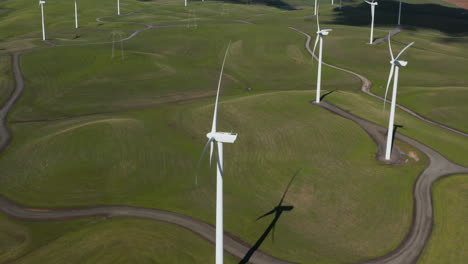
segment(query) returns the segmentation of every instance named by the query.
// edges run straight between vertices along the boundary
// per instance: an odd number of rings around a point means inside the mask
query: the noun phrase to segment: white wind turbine
[[[216,260],[215,264],[223,264],[223,178],[224,174],[223,163],[223,143],[234,143],[237,137],[237,134],[216,131],[217,117],[217,113],[220,89],[223,72],[226,59],[230,46],[230,42],[229,44],[224,57],[219,78],[217,93],[213,117],[212,129],[207,135],[208,140],[204,148],[197,166],[198,167],[209,145],[210,147],[210,166],[214,148],[214,143],[217,143],[217,167],[216,190]]]
[[[44,4],[46,4],[46,2],[42,0],[40,0],[39,3],[40,7],[41,7],[42,23],[42,29],[43,41],[47,40],[46,39],[45,32],[45,27],[44,10]]]
[[[74,0],[75,16],[75,27],[77,30],[79,26],[78,23],[78,17],[77,4],[77,0]]]
[[[320,98],[321,82],[321,78],[322,58],[323,40],[323,36],[324,36],[328,35],[331,30],[332,32],[332,29],[325,29],[321,30],[320,28],[319,19],[318,13],[317,15],[317,30],[316,34],[317,34],[316,40],[314,45],[313,54],[315,57],[315,50],[317,46],[318,42],[319,43],[319,47],[318,66],[317,82],[316,99],[315,103],[320,103]]]
[[[391,82],[392,77],[394,76],[393,82],[393,86],[391,106],[388,131],[387,134],[387,141],[385,157],[386,160],[390,160],[391,156],[392,144],[393,140],[394,120],[395,114],[396,100],[398,83],[399,67],[404,67],[409,63],[406,61],[398,60],[405,50],[415,43],[413,42],[409,44],[402,50],[400,52],[396,57],[393,56],[393,52],[391,46],[390,35],[388,38],[390,54],[391,58],[390,64],[392,65],[390,71],[385,93],[384,104],[384,108],[386,100],[388,89]]]
[[[365,1],[367,3],[371,6],[371,27],[370,40],[369,44],[372,44],[373,42],[373,38],[374,24],[375,8],[378,4],[378,2],[374,2],[374,0],[371,1],[373,2]]]

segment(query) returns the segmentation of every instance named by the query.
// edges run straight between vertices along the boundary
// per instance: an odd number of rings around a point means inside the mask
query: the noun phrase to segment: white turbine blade
[[[209,164],[210,162],[210,167],[211,169],[212,159],[214,147],[214,143],[215,142],[211,141],[210,148],[210,157]]]
[[[317,3],[317,10],[316,12],[317,16],[316,14],[317,20],[317,32],[321,31],[320,30],[319,15],[319,3]]]
[[[215,106],[213,118],[212,128],[211,132],[215,132],[216,131],[217,115],[217,111],[219,96],[222,78],[224,67],[227,56],[230,46],[231,42],[230,41],[226,50],[222,65],[220,74],[219,79],[217,93],[215,104]]]
[[[400,52],[395,59],[395,60],[399,60],[398,59],[404,52],[405,51],[411,46],[415,43],[414,41],[409,44],[402,50]]]
[[[388,38],[389,49],[392,60],[392,62],[395,60],[394,57],[391,45],[391,39],[390,32]]]
[[[316,39],[314,46],[313,51],[312,55],[313,53],[313,58],[315,55],[315,51],[319,40],[320,36],[318,33]]]
[[[213,139],[211,138],[210,138],[205,145],[201,155],[197,164],[196,171],[196,177],[195,182],[197,186],[198,182],[198,170],[200,166],[200,165],[205,153],[207,150],[209,144],[212,143]],[[211,161],[211,158],[210,159]]]
[[[224,178],[224,171],[222,167],[220,162],[219,147],[217,146],[216,156],[217,160],[216,165],[217,163],[217,168],[218,168],[221,174],[221,177]]]
[[[389,77],[387,83],[384,99],[384,108],[383,108],[385,112],[385,107],[387,99],[388,89],[390,85],[393,75],[395,66],[393,63],[390,70]]]

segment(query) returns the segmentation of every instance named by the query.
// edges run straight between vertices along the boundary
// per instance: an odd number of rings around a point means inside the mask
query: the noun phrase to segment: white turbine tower
[[[317,15],[318,13],[318,2],[317,1],[319,0],[315,0],[314,11],[314,15]]]
[[[40,7],[41,7],[42,23],[42,29],[43,41],[47,40],[46,39],[45,32],[45,26],[44,9],[44,5],[46,2],[42,0],[40,0],[39,3]]]
[[[185,0],[185,7],[187,7],[187,0]]]
[[[74,0],[75,14],[75,27],[77,30],[79,26],[78,23],[78,15],[77,4],[77,0]]]
[[[217,121],[217,113],[220,89],[224,66],[230,45],[230,42],[229,44],[224,57],[219,78],[218,86],[214,110],[212,128],[210,132],[207,135],[208,140],[204,148],[199,161],[198,164],[199,165],[209,145],[210,147],[210,165],[211,163],[214,147],[214,143],[217,143],[217,167],[216,190],[216,260],[215,264],[223,264],[223,178],[224,174],[223,163],[223,143],[234,143],[238,135],[225,132],[218,132],[216,127]]]
[[[374,2],[374,0],[371,1],[373,2],[365,1],[366,3],[370,4],[371,8],[371,25],[370,40],[369,44],[372,44],[373,42],[373,38],[374,24],[375,8],[378,4],[378,2]]]
[[[399,8],[398,21],[398,25],[401,25],[401,15],[402,5],[402,1],[400,0],[399,3]]]
[[[119,17],[120,15],[120,0],[117,0],[117,13]]]
[[[387,134],[387,141],[385,157],[386,160],[390,160],[391,156],[392,144],[393,140],[394,120],[395,114],[396,100],[398,83],[399,67],[404,67],[409,63],[406,61],[398,60],[405,50],[415,43],[413,42],[409,44],[394,58],[391,46],[390,35],[388,38],[389,43],[389,47],[391,59],[390,64],[392,65],[390,71],[385,93],[384,104],[384,108],[386,100],[388,89],[391,82],[392,77],[394,76],[393,82],[393,86],[391,106],[388,131]]]
[[[321,82],[321,78],[322,58],[323,40],[323,36],[324,36],[328,35],[331,30],[332,32],[332,29],[325,29],[321,30],[320,27],[319,20],[319,16],[317,13],[317,30],[316,34],[317,34],[316,40],[314,46],[313,53],[315,56],[315,50],[317,46],[318,42],[319,43],[319,47],[318,66],[317,82],[316,99],[316,103],[320,103],[320,98]]]

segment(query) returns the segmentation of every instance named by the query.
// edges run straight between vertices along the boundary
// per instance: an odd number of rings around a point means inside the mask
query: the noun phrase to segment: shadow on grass
[[[258,220],[267,216],[274,214],[274,218],[270,224],[264,232],[256,242],[249,250],[244,257],[238,264],[244,264],[248,263],[248,262],[255,252],[261,245],[269,234],[272,232],[272,239],[274,240],[275,225],[281,216],[283,212],[285,212],[293,210],[294,206],[287,205],[283,205],[283,201],[293,181],[298,174],[302,170],[298,170],[293,176],[289,182],[278,205],[270,211],[256,219]]]
[[[468,36],[468,10],[454,7],[450,7],[434,4],[412,4],[403,2],[402,6],[401,23],[405,29],[414,30],[421,28],[436,30],[454,36]],[[356,26],[365,26],[370,24],[371,17],[369,4],[363,2],[360,4],[353,4],[344,6],[340,9],[336,7],[334,10],[337,15],[333,23]],[[385,1],[380,1],[376,9],[375,24],[381,26],[396,26],[398,18],[399,1],[393,0],[387,0]]]
[[[335,92],[337,90],[333,90],[331,91],[330,91],[320,96],[320,101],[321,101],[327,97],[329,95]]]
[[[296,10],[296,8],[288,3],[280,0],[226,0],[224,1],[220,0],[216,0],[214,1],[236,4],[241,4],[260,5],[264,5],[279,8],[277,9],[290,10]]]

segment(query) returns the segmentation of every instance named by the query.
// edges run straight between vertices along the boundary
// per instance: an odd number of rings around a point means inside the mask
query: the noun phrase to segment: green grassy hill
[[[139,11],[128,16],[114,17],[116,2],[80,0],[80,30],[73,30],[73,2],[50,0],[46,7],[48,37],[55,44],[81,44],[74,46],[50,47],[40,41],[39,12],[36,5],[24,0],[0,2],[0,53],[5,53],[37,47],[21,56],[21,64],[26,82],[25,90],[8,117],[8,125],[13,133],[12,143],[0,156],[0,194],[31,207],[55,208],[104,204],[124,204],[176,211],[214,224],[215,194],[206,159],[199,170],[200,184],[195,186],[196,165],[211,125],[214,97],[221,61],[228,42],[232,41],[224,75],[220,110],[219,129],[239,133],[238,142],[225,146],[225,226],[227,231],[252,244],[260,237],[272,219],[254,220],[277,205],[293,173],[301,169],[284,201],[295,209],[282,215],[276,227],[275,241],[265,240],[260,249],[277,257],[302,263],[350,263],[380,256],[397,247],[407,233],[412,217],[412,193],[414,181],[427,164],[427,158],[415,148],[396,142],[409,158],[402,166],[385,166],[375,160],[376,145],[358,125],[308,103],[315,97],[316,66],[304,47],[305,37],[287,28],[294,25],[314,36],[316,29],[309,2],[300,0],[251,5],[217,2],[190,2],[186,9],[180,1],[122,1],[122,13]],[[158,260],[164,263],[212,263],[214,247],[194,234],[172,225],[132,219],[87,219],[69,222],[33,223],[12,220],[1,216],[0,221],[0,263],[15,259],[20,263],[63,263],[64,259],[81,263],[149,262]],[[444,29],[414,24],[393,38],[395,51],[414,39],[418,43],[404,55],[411,62],[401,73],[399,102],[432,119],[460,129],[466,129],[466,39],[463,32],[448,32]],[[324,60],[367,76],[374,83],[373,92],[382,95],[389,68],[388,45],[367,46],[369,30],[365,21],[345,25],[347,14],[321,1],[322,27],[335,29],[325,40]],[[388,121],[381,102],[359,92],[360,81],[347,73],[323,67],[323,92],[337,90],[325,100],[386,127]],[[467,165],[468,142],[467,138],[435,127],[397,110],[396,123],[403,125],[398,131],[432,147],[455,162]],[[6,99],[12,87],[9,56],[0,56],[0,102]],[[393,25],[389,23],[392,11],[382,11],[384,20],[377,23],[376,36],[382,38]],[[133,39],[112,45],[112,32],[120,32],[119,40],[147,26],[179,26],[155,28],[142,31]],[[458,11],[445,4],[448,11],[441,17],[462,25],[467,21],[449,15]],[[346,6],[364,18],[368,14],[355,3],[345,1]],[[247,24],[234,20],[247,20],[256,24]],[[296,11],[286,11],[288,6],[296,7]],[[105,44],[81,45],[109,41]],[[229,264],[237,261],[228,257]],[[96,17],[105,17],[101,23]]]

